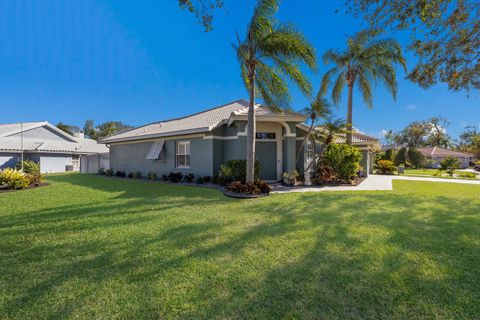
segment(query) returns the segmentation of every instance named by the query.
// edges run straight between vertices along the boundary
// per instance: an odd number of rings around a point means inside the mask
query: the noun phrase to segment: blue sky
[[[239,67],[231,45],[237,31],[242,35],[255,3],[253,0],[226,0],[225,9],[216,13],[213,32],[205,33],[192,15],[179,9],[176,0],[70,0],[5,0],[0,11],[0,100],[2,104],[0,123],[46,120],[54,124],[60,121],[70,124],[82,126],[86,119],[94,119],[96,123],[111,120],[117,120],[133,125],[137,125],[193,113],[247,96],[239,75]],[[440,115],[449,119],[451,124],[447,132],[456,137],[466,125],[480,125],[480,93],[451,92],[442,84],[426,91],[403,79],[405,74],[399,69],[399,91],[396,103],[381,86],[374,90],[374,109],[369,111],[357,94],[354,100],[354,125],[367,133],[377,136],[384,129],[399,130],[412,121]],[[295,23],[316,48],[319,58],[327,48],[343,48],[346,36],[362,29],[361,22],[335,10],[342,9],[340,1],[284,0],[280,8],[278,19]],[[292,87],[293,109],[302,109],[309,101]],[[328,68],[320,63],[316,73],[307,73],[318,90],[321,75]],[[344,118],[346,97],[334,111]],[[409,68],[414,65],[415,58],[407,52]],[[397,38],[404,44],[405,35],[397,34]]]

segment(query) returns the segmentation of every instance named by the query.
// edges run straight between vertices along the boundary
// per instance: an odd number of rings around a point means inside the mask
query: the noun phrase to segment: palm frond
[[[333,67],[325,73],[323,77],[322,77],[320,89],[318,93],[317,94],[317,98],[325,96],[327,92],[329,87],[330,87],[332,82],[332,78],[339,70],[339,68],[337,67]]]
[[[282,73],[277,69],[261,62],[257,65],[256,84],[259,92],[266,105],[270,107],[275,109],[279,109],[288,108],[290,100],[291,100],[288,89],[288,86],[285,80],[278,74]]]
[[[342,91],[346,84],[347,84],[345,74],[345,72],[340,72],[337,77],[337,78],[334,83],[332,90],[332,95],[331,93],[332,101],[336,104],[337,104],[341,101],[341,97]]]
[[[373,108],[373,102],[371,85],[367,75],[362,72],[358,74],[358,87],[362,95],[363,100],[367,105],[369,108]]]

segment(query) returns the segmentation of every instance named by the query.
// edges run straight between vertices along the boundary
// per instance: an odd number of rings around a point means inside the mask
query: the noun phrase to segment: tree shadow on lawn
[[[230,220],[212,222],[213,215],[187,222],[188,215],[152,230],[134,229],[123,238],[118,235],[102,242],[92,239],[52,247],[35,244],[29,253],[28,243],[16,243],[13,252],[25,250],[25,256],[33,256],[32,265],[51,268],[55,271],[34,281],[29,277],[14,283],[8,280],[25,274],[15,268],[17,254],[2,262],[11,266],[1,276],[8,290],[21,293],[0,305],[7,316],[15,317],[55,298],[54,290],[78,279],[89,284],[91,289],[72,292],[71,297],[40,316],[63,317],[79,313],[94,295],[101,297],[102,289],[113,281],[125,284],[118,293],[119,300],[111,301],[91,317],[107,316],[115,309],[116,315],[125,317],[262,318],[387,318],[451,317],[473,318],[479,313],[480,283],[476,269],[479,264],[479,229],[478,202],[439,196],[409,201],[394,193],[340,193],[300,194],[265,198],[240,203]],[[128,225],[133,223],[123,203],[114,208],[105,209],[111,217],[116,210],[127,217]],[[57,218],[64,219],[81,215],[84,209],[72,207]],[[55,212],[50,209],[36,217],[44,222],[55,221]],[[96,224],[99,231],[113,227],[106,218]],[[64,234],[75,231],[75,226],[66,230],[49,228],[49,233]],[[125,306],[121,301],[134,295],[142,296]],[[141,222],[141,226],[154,222],[150,216]],[[214,198],[207,198],[206,203],[218,203]],[[136,199],[130,208],[135,215]],[[29,220],[18,220],[25,225]],[[191,210],[187,204],[182,210]],[[219,205],[219,210],[229,207]]]
[[[257,318],[273,319],[286,318],[429,318],[441,317],[476,318],[480,311],[480,279],[476,268],[480,262],[479,249],[479,221],[478,203],[438,197],[432,198],[436,205],[431,210],[425,209],[424,217],[418,217],[418,209],[424,206],[421,202],[401,202],[401,207],[397,196],[369,194],[367,198],[370,205],[369,213],[360,211],[362,207],[345,199],[341,202],[335,195],[325,195],[320,206],[303,205],[302,212],[313,228],[320,227],[315,236],[315,244],[301,259],[283,264],[254,279],[244,279],[232,285],[228,293],[216,297],[210,308],[200,315],[206,318],[212,314],[220,317]],[[291,212],[298,209],[293,204],[290,208],[283,203],[267,207],[273,212]],[[210,280],[201,288],[219,285]],[[311,202],[310,196],[301,196],[306,202]],[[207,297],[212,294],[209,289],[202,296]],[[387,206],[398,209],[385,212]],[[322,214],[308,214],[321,209]]]
[[[64,175],[48,176],[46,180],[78,186],[109,193],[116,194],[115,198],[125,199],[140,198],[175,197],[179,199],[183,197],[191,199],[195,199],[204,201],[209,200],[213,201],[226,200],[231,202],[220,191],[192,186],[185,186],[178,184],[168,183],[160,181],[154,181],[146,180],[100,176],[91,174],[66,174]]]

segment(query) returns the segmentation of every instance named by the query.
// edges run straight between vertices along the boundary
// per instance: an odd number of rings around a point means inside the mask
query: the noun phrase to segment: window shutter
[[[162,151],[164,146],[165,140],[161,140],[159,141],[153,142],[146,157],[147,160],[158,160],[160,155]]]

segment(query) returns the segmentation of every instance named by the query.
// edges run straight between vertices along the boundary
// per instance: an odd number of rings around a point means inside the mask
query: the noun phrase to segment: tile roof
[[[448,156],[455,157],[463,158],[468,157],[473,157],[473,155],[471,154],[455,151],[438,147],[427,147],[423,148],[418,148],[417,150],[427,157],[450,157]]]
[[[65,137],[65,140],[56,140],[41,138],[23,138],[23,151],[49,152],[70,153],[103,153],[108,152],[108,148],[103,144],[98,144],[95,140],[82,138],[76,138],[67,134],[45,121],[42,122],[31,122],[7,124],[0,124],[0,151],[19,152],[22,150],[22,140],[19,136],[11,137],[10,136],[20,132],[22,128],[26,131],[40,127],[45,126],[57,132],[61,135]]]
[[[119,141],[124,141],[176,135],[206,132],[210,131],[229,120],[233,116],[246,116],[248,112],[248,102],[244,100],[240,100],[188,116],[179,118],[157,122],[153,123],[130,130],[123,133],[114,135],[106,138],[100,142],[107,143]],[[298,115],[294,113],[284,112],[279,113],[274,111],[267,107],[258,105],[256,108],[256,115],[260,117]]]
[[[357,132],[353,132],[352,135],[352,143],[355,144],[364,144],[375,143],[379,143],[379,140],[373,137]],[[344,135],[340,135],[333,141],[336,143],[345,143],[346,141],[346,136]]]

